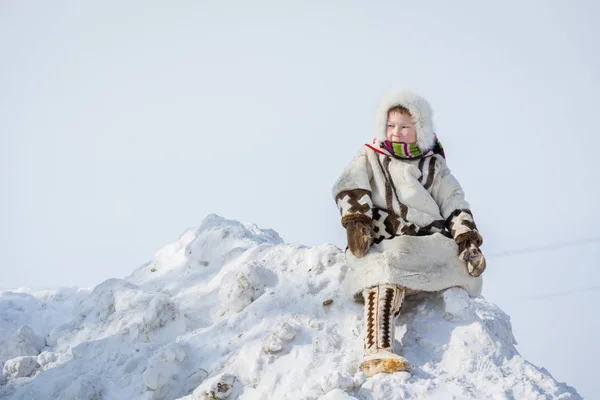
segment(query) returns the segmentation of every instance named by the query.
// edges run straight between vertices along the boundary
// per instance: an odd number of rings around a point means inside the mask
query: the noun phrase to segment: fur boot
[[[364,355],[359,368],[368,378],[378,373],[391,373],[401,371],[410,371],[411,367],[406,359],[394,353],[393,347],[394,337],[394,319],[399,313],[405,293],[404,289],[396,285],[380,285],[373,288],[365,289],[363,293],[365,304],[364,308],[365,316],[365,328]]]

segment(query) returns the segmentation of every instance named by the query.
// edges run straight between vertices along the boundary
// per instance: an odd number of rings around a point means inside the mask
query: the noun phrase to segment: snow
[[[4,365],[3,370],[3,374],[5,378],[12,379],[31,376],[40,366],[37,361],[37,356],[21,356],[8,360]]]
[[[21,399],[268,399],[450,399],[581,399],[574,389],[555,380],[549,372],[524,360],[516,349],[509,316],[483,298],[470,298],[461,288],[406,299],[397,322],[395,349],[412,363],[415,371],[366,378],[356,369],[362,353],[363,306],[345,297],[341,284],[347,271],[342,250],[330,244],[309,247],[284,243],[276,232],[211,215],[196,229],[188,229],[178,240],[158,251],[153,260],[124,279],[109,279],[92,289],[22,290],[0,292],[0,361],[3,367],[0,377],[0,398]]]

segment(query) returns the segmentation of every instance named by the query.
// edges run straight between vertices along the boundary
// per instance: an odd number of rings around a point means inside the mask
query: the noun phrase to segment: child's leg
[[[396,285],[378,285],[380,286],[364,290],[363,294],[365,302],[364,311],[365,328],[364,355],[360,368],[368,377],[380,372],[390,373],[398,371],[407,371],[409,367],[408,362],[403,358],[393,353],[394,329],[393,320],[399,313],[405,294],[404,289]]]

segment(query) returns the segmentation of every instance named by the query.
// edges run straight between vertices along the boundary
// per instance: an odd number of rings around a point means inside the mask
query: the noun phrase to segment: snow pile
[[[343,251],[331,245],[306,247],[284,243],[276,232],[210,215],[198,229],[188,230],[178,240],[157,252],[155,259],[125,279],[110,279],[90,290],[31,291],[0,292],[0,360],[4,366],[0,375],[0,398],[23,399],[322,399],[486,399],[581,399],[573,388],[555,381],[548,372],[524,360],[515,349],[508,315],[482,298],[471,299],[460,288],[407,300],[397,322],[396,349],[413,363],[415,372],[376,376],[368,380],[356,370],[362,352],[363,306],[348,300],[340,287],[346,273]]]

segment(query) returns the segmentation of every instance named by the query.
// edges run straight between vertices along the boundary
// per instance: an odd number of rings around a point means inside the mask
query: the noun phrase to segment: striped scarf
[[[392,142],[388,140],[383,142],[383,147],[391,153],[395,158],[402,159],[417,159],[421,158],[426,155],[431,151],[435,154],[439,154],[446,159],[445,154],[442,146],[440,142],[436,136],[436,142],[432,149],[428,150],[425,155],[419,148],[416,143],[410,143]]]

